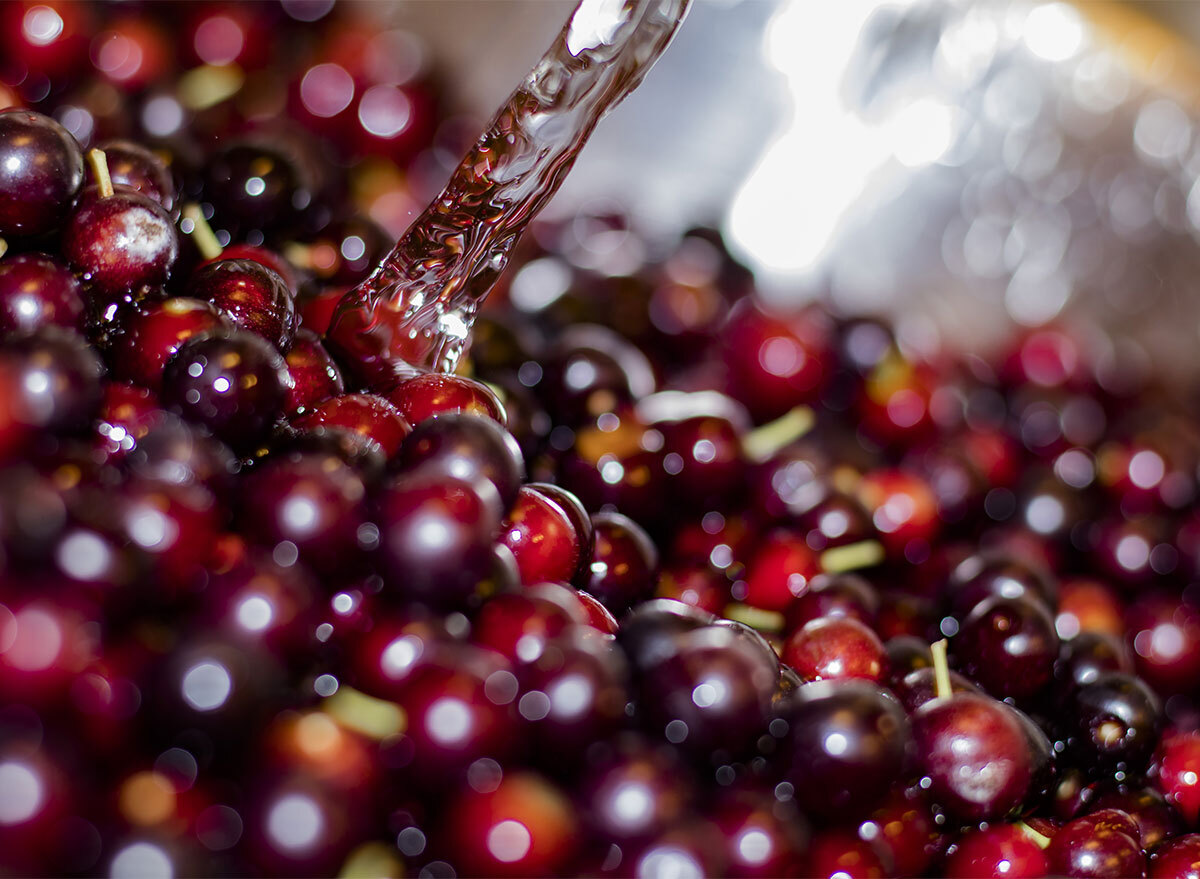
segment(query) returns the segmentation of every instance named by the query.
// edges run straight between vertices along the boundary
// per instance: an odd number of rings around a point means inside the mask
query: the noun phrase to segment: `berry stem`
[[[836,574],[871,567],[883,561],[885,557],[884,549],[877,540],[863,540],[840,547],[836,547],[823,551],[818,559],[821,567],[825,573]]]
[[[332,696],[325,701],[323,707],[341,726],[371,738],[381,740],[404,731],[406,724],[405,712],[396,704],[370,696],[347,686],[343,686]]]
[[[946,699],[951,697],[953,691],[949,675],[949,669],[947,657],[947,649],[948,643],[946,639],[941,639],[931,645],[936,688],[936,699]]]
[[[93,148],[87,154],[88,161],[93,171],[101,198],[107,198],[115,194],[109,171],[106,154],[101,150]]]
[[[798,406],[778,418],[747,433],[742,439],[742,450],[748,459],[755,462],[763,462],[783,448],[804,436],[813,426],[815,419],[813,410],[806,406]]]
[[[1037,845],[1042,849],[1046,849],[1051,844],[1051,839],[1033,828],[1023,821],[1019,820],[1014,824]]]
[[[726,606],[724,613],[727,618],[744,624],[759,631],[778,634],[782,632],[785,626],[785,619],[782,613],[757,608],[739,603]]]
[[[184,228],[185,233],[190,234],[205,261],[220,258],[223,250],[221,245],[199,206],[193,202],[184,206],[182,213],[183,220],[190,221],[192,227],[190,231]]]

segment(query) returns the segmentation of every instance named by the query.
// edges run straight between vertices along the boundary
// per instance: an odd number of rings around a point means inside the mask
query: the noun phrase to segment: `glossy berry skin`
[[[103,366],[94,350],[76,333],[55,327],[44,327],[35,333],[11,338],[0,350],[0,359],[11,371],[16,385],[6,392],[17,422],[26,426],[52,432],[73,432],[86,429],[99,408],[102,396],[101,379]]]
[[[585,752],[592,743],[607,740],[626,722],[625,707],[630,697],[627,685],[627,667],[623,654],[611,640],[599,637],[589,628],[577,627],[565,635],[547,642],[537,658],[516,668],[520,689],[517,703],[534,762],[557,774],[576,772],[576,755]]]
[[[1069,822],[1056,833],[1045,852],[1050,875],[1088,879],[1142,877],[1146,876],[1146,861],[1142,851],[1136,824],[1127,814],[1118,810],[1108,809]]]
[[[1196,827],[1200,820],[1200,732],[1170,732],[1163,737],[1154,756],[1152,771],[1154,785],[1176,809],[1189,827]]]
[[[573,590],[558,584],[544,583],[520,592],[495,596],[484,605],[475,619],[472,632],[472,642],[495,651],[511,662],[533,662],[541,655],[549,641],[584,622],[583,610],[574,597]]]
[[[312,642],[311,615],[320,597],[319,586],[309,569],[302,564],[281,565],[267,552],[252,546],[245,556],[214,572],[205,586],[204,621],[207,626],[222,631],[225,636],[236,642],[264,646],[277,657],[298,663],[309,662]],[[285,562],[291,559],[280,555]]]
[[[882,468],[866,474],[857,487],[858,499],[868,511],[881,541],[891,556],[902,557],[913,551],[912,544],[926,548],[936,537],[941,525],[938,513],[936,497],[926,480],[916,474],[897,468]]]
[[[495,392],[480,382],[461,376],[429,373],[417,376],[400,384],[386,396],[414,426],[429,418],[448,413],[464,413],[491,418],[502,425],[506,423],[504,408]]]
[[[174,486],[150,482],[130,481],[122,489],[119,501],[107,515],[116,520],[120,536],[141,551],[149,564],[151,574],[164,592],[185,593],[195,584],[204,582],[218,533],[226,523],[224,513],[209,490],[200,485]],[[156,530],[146,533],[147,522],[153,523]]]
[[[923,791],[918,788],[901,789],[899,785],[859,828],[860,838],[870,836],[872,842],[889,855],[895,875],[910,876],[926,875],[935,858],[942,854],[945,847],[945,838]]]
[[[1007,598],[993,597],[978,604],[963,621],[950,646],[963,671],[997,698],[1013,697],[1019,701],[1028,699],[1040,692],[1052,679],[1054,666],[1059,650],[1059,642],[1050,613],[1040,601],[1032,598]]]
[[[523,485],[519,490],[517,500],[510,511],[503,527],[500,541],[513,552],[523,584],[529,585],[549,581],[571,582],[580,568],[584,548],[579,534],[570,516],[556,501],[554,497],[544,492],[537,485]]]
[[[348,626],[344,636],[337,636],[349,654],[349,682],[362,691],[377,698],[391,700],[403,692],[403,686],[409,675],[423,663],[435,657],[442,646],[454,644],[454,640],[437,617],[418,612],[410,613],[387,610],[369,613],[373,608],[360,601],[358,610],[363,610],[365,632],[360,632],[352,625]],[[337,604],[344,606],[351,602],[344,599]]]
[[[974,830],[957,841],[945,864],[946,875],[970,879],[991,879],[996,876],[1014,877],[1014,879],[1040,879],[1049,873],[1045,852],[1024,830],[1015,825],[1000,824],[985,830]]]
[[[626,734],[598,749],[597,759],[583,768],[583,775],[577,787],[580,797],[581,812],[590,831],[600,840],[622,842],[651,838],[679,820],[690,807],[694,784],[693,776],[674,749]],[[640,806],[631,810],[627,804],[632,794]]]
[[[791,531],[779,530],[767,536],[749,562],[746,575],[747,591],[743,601],[752,606],[766,610],[785,611],[794,599],[803,595],[808,590],[810,582],[821,572],[817,553],[810,548],[801,536]]]
[[[108,353],[108,360],[116,377],[156,391],[161,390],[163,370],[180,346],[194,336],[211,334],[227,327],[227,323],[210,303],[184,297],[173,297],[161,301],[148,303],[132,309],[121,316]]]
[[[580,500],[575,494],[556,484],[544,482],[529,482],[528,486],[537,490],[553,502],[566,515],[578,537],[580,549],[579,564],[576,574],[577,582],[583,582],[586,574],[590,569],[595,543],[594,528],[591,517]]]
[[[633,605],[653,594],[658,558],[657,550],[652,540],[636,522],[618,513],[601,512],[592,516],[594,543],[590,571],[585,573],[584,589],[597,598],[614,614],[622,613]]]
[[[928,642],[921,638],[910,635],[902,635],[893,637],[884,643],[889,665],[889,677],[888,686],[893,687],[912,671],[933,668],[932,653]]]
[[[558,457],[557,482],[577,494],[589,510],[612,506],[641,522],[654,523],[669,521],[663,480],[667,474],[660,445],[661,437],[626,409],[604,413],[592,422],[578,426],[575,431],[573,447]]]
[[[1133,664],[1126,646],[1117,638],[1102,632],[1082,632],[1070,640],[1063,642],[1056,668],[1056,676],[1071,686],[1078,687],[1091,683],[1105,672],[1116,671],[1132,674]]]
[[[1152,879],[1200,879],[1200,834],[1191,833],[1173,838],[1154,850],[1150,858],[1148,876]]]
[[[577,592],[577,597],[584,609],[588,625],[604,636],[615,636],[620,629],[620,625],[612,614],[598,599],[586,592]]]
[[[879,597],[875,589],[862,577],[852,574],[820,575],[813,579],[808,590],[788,605],[785,614],[788,630],[797,629],[811,621],[825,616],[853,618],[868,626],[873,625],[879,610]]]
[[[366,488],[360,474],[334,454],[293,453],[270,458],[246,477],[242,484],[240,525],[243,533],[270,549],[287,540],[295,546],[301,559],[318,571],[329,574],[348,570],[357,554],[359,529],[366,523]]]
[[[1028,744],[1020,724],[1006,706],[987,697],[965,693],[927,703],[913,713],[913,730],[922,771],[930,779],[929,790],[932,799],[958,820],[972,822],[1001,818],[1023,802],[1031,786],[1032,762]]]
[[[622,617],[616,639],[636,671],[643,672],[660,659],[671,654],[677,646],[676,635],[693,631],[715,623],[715,615],[673,599],[653,599],[640,604]]]
[[[239,463],[229,448],[204,430],[162,410],[155,422],[130,453],[125,462],[131,473],[142,479],[174,485],[200,484],[212,491],[218,498],[227,499],[233,491],[234,476],[239,471]]]
[[[214,204],[218,216],[242,229],[269,230],[283,223],[296,206],[293,200],[300,188],[298,171],[292,162],[276,150],[247,143],[235,143],[221,149],[213,158],[205,172],[205,195]]]
[[[1133,787],[1103,793],[1093,801],[1092,808],[1096,810],[1115,809],[1127,812],[1137,825],[1141,844],[1146,851],[1152,851],[1165,841],[1182,833],[1185,827],[1182,817],[1158,790],[1152,787]]]
[[[0,261],[0,332],[33,331],[42,326],[53,325],[79,331],[83,331],[85,306],[81,286],[73,274],[53,258],[42,254],[29,253],[10,256]]]
[[[385,458],[391,458],[397,454],[405,437],[410,433],[410,426],[394,407],[383,398],[372,394],[344,394],[330,398],[319,404],[311,411],[292,419],[293,426],[302,430],[311,430],[321,428],[335,428],[348,430],[361,435],[376,445]]]
[[[768,661],[733,632],[716,626],[709,626],[675,636],[674,652],[645,669],[640,682],[640,705],[644,713],[643,721],[649,733],[660,736],[696,758],[705,758],[718,751],[735,757],[766,730],[768,705],[778,679],[778,664],[773,657]]]
[[[292,345],[285,358],[289,371],[293,378],[294,384],[288,395],[287,411],[290,416],[304,414],[330,398],[344,393],[344,382],[339,368],[314,332],[301,326],[296,332]]]
[[[787,318],[768,315],[748,298],[732,308],[727,324],[721,331],[722,350],[729,370],[733,395],[747,405],[757,422],[762,422],[779,416],[792,407],[815,399],[829,375],[832,355],[829,328],[818,316],[807,314]]]
[[[870,841],[862,839],[851,830],[839,827],[828,830],[818,835],[810,844],[805,866],[800,875],[822,879],[878,879],[891,875],[891,866],[882,847]]]
[[[149,663],[147,668],[139,669],[143,701],[139,719],[145,727],[141,733],[148,736],[173,736],[186,729],[202,730],[216,745],[214,756],[226,765],[237,762],[242,750],[230,743],[244,740],[246,728],[260,728],[279,707],[282,670],[276,658],[262,646],[223,638],[209,630],[178,645],[164,662]],[[205,690],[199,683],[214,680],[227,685]],[[214,771],[222,763],[214,763]]]
[[[525,465],[519,446],[510,433],[492,419],[468,414],[448,414],[425,422],[413,428],[412,432],[404,441],[394,462],[401,471],[422,470],[441,473],[460,479],[487,479],[495,486],[504,509],[511,509],[525,475]]]
[[[291,294],[283,277],[259,262],[247,259],[225,259],[199,267],[188,280],[187,296],[211,302],[220,314],[233,326],[256,333],[284,353],[290,349],[296,328],[296,316]]]
[[[388,587],[398,595],[438,607],[459,607],[473,597],[481,581],[485,579],[492,563],[492,543],[501,523],[501,507],[493,485],[481,480],[466,481],[437,473],[417,473],[396,477],[379,491],[374,500],[374,520],[379,529],[378,561]]]
[[[170,276],[179,252],[178,236],[171,218],[161,205],[136,191],[122,187],[109,197],[101,198],[90,189],[85,191],[79,206],[67,221],[63,234],[62,250],[73,268],[90,287],[102,296],[111,298],[144,286],[163,285]]]
[[[655,597],[678,600],[715,614],[721,614],[730,601],[730,583],[723,573],[714,571],[710,566],[703,563],[684,563],[664,566],[659,572],[655,593]]]
[[[914,712],[923,705],[937,698],[935,671],[931,667],[913,670],[901,678],[892,680],[891,690],[910,714]],[[955,671],[950,671],[949,676],[952,693],[966,693],[983,694],[983,690],[967,678]]]
[[[164,371],[162,401],[187,419],[204,425],[221,439],[238,449],[248,449],[260,441],[283,411],[291,381],[284,359],[274,348],[255,334],[234,330],[225,335],[194,338],[181,346]]]
[[[386,256],[394,243],[394,238],[367,217],[352,216],[334,222],[325,227],[316,238],[305,240],[310,253],[311,270],[325,283],[344,286],[357,284]]]
[[[454,818],[445,824],[444,851],[464,876],[547,877],[561,875],[577,845],[578,835],[570,802],[560,790],[534,772],[507,772],[494,790],[483,792],[468,789],[454,799],[450,807]]]
[[[992,555],[973,555],[956,566],[946,587],[945,595],[950,611],[964,616],[985,599],[994,596],[1012,600],[1030,594],[1040,599],[1049,607],[1054,607],[1057,591],[1053,582],[1046,574],[1032,565],[1014,557],[1002,554]]]
[[[779,802],[772,797],[748,791],[726,795],[711,812],[711,818],[719,829],[725,845],[729,867],[727,875],[749,878],[799,875],[809,836],[806,822],[793,803]]]
[[[879,683],[887,671],[887,659],[884,645],[873,631],[858,620],[844,617],[827,617],[812,620],[791,635],[784,646],[782,657],[805,681],[857,678]]]
[[[517,744],[516,730],[515,687],[504,685],[511,682],[510,668],[498,655],[465,645],[454,645],[436,650],[435,654],[412,670],[395,699],[407,715],[407,726],[403,741],[395,743],[396,752],[384,758],[402,769],[422,786],[444,786],[448,778],[483,756],[501,760],[512,753]]]
[[[73,200],[83,184],[84,162],[78,143],[58,122],[37,112],[20,109],[0,110],[0,236],[28,237],[47,233],[60,226],[67,216]]]
[[[110,177],[114,185],[118,184],[130,187],[156,202],[169,211],[173,208],[175,200],[175,186],[170,173],[161,159],[144,146],[129,140],[107,140],[96,146],[105,153]]]
[[[620,405],[650,394],[654,389],[654,378],[650,365],[640,350],[609,328],[588,324],[571,327],[542,359],[543,376],[534,389],[545,406],[567,425],[580,425],[606,412],[614,412]]]
[[[1157,745],[1162,723],[1162,705],[1155,693],[1139,678],[1120,672],[1106,672],[1076,691],[1071,703],[1074,720],[1074,734],[1071,739],[1082,759],[1105,768],[1123,768],[1138,769],[1144,765]]]
[[[797,688],[783,704],[782,715],[790,727],[785,753],[791,760],[785,777],[793,783],[796,800],[806,812],[836,819],[850,819],[863,817],[877,806],[904,772],[912,747],[912,731],[902,706],[887,692],[867,681],[845,680],[810,683]]]
[[[1126,616],[1126,634],[1132,646],[1137,674],[1163,696],[1193,691],[1200,682],[1200,611],[1174,597],[1162,594],[1141,596],[1129,606]]]
[[[749,415],[734,399],[712,392],[668,392],[658,393],[639,401],[636,410],[640,419],[662,434],[664,468],[670,476],[673,489],[685,503],[693,503],[709,509],[726,507],[729,501],[742,487],[745,481],[746,464],[741,446],[741,437],[750,427]]]
[[[347,292],[347,288],[342,286],[316,288],[304,287],[297,292],[296,305],[301,324],[305,327],[323,336],[328,332],[333,315],[339,302]],[[393,384],[398,379],[392,379]]]

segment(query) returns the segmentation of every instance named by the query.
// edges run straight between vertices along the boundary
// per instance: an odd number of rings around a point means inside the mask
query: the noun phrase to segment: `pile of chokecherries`
[[[539,227],[486,307],[460,375],[422,375],[391,386],[372,385],[325,335],[335,303],[386,251],[388,237],[353,208],[340,178],[316,194],[278,132],[244,127],[222,135],[80,143],[48,115],[17,107],[0,112],[0,725],[0,875],[673,876],[1200,876],[1200,597],[1192,584],[1200,573],[1200,440],[1192,405],[1156,385],[1138,348],[1089,331],[1049,328],[1022,335],[1002,357],[930,357],[874,319],[841,319],[818,308],[769,314],[716,234],[700,227],[658,254],[610,215]]]

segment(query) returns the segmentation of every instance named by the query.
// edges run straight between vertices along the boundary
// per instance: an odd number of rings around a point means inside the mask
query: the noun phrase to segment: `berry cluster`
[[[1199,876],[1200,861],[1200,602],[1190,584],[1200,572],[1200,432],[1122,345],[1049,327],[1024,336],[998,358],[921,356],[880,321],[837,317],[817,308],[772,313],[713,231],[701,228],[618,277],[597,269],[635,236],[615,217],[539,227],[478,322],[466,372],[371,386],[323,340],[333,306],[387,247],[387,236],[351,211],[335,165],[315,189],[294,157],[248,134],[208,145],[202,116],[188,148],[75,136],[47,114],[20,108],[0,111],[0,685],[0,870],[20,875],[817,876]],[[8,48],[31,103],[59,101],[81,62],[56,43],[88,6],[16,4],[24,36],[40,34],[41,9],[58,16],[56,39]],[[363,103],[391,73],[355,73],[344,107],[336,72],[315,65],[297,86],[313,131]],[[225,56],[233,31],[205,6],[188,40],[204,65],[267,65],[258,39]],[[222,16],[249,29],[267,7],[237,5]],[[151,18],[131,17],[112,40],[157,32]],[[159,70],[126,75],[124,87],[151,89]],[[138,58],[172,64],[147,41]],[[104,67],[106,39],[92,45],[93,64]]]

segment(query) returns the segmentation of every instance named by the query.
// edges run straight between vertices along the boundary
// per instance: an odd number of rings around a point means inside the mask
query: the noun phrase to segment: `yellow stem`
[[[808,406],[798,406],[773,421],[752,430],[743,437],[741,443],[744,454],[749,460],[757,462],[765,461],[788,445],[804,436],[812,427],[815,421],[814,411]]]
[[[1014,824],[1036,844],[1042,849],[1046,849],[1051,844],[1051,839],[1033,828],[1023,821],[1019,820]]]
[[[93,148],[87,154],[88,161],[93,171],[101,198],[107,198],[115,194],[109,171],[106,154],[101,150]]]
[[[823,551],[818,560],[824,572],[834,574],[846,572],[874,566],[882,562],[886,556],[882,544],[874,540],[864,540]]]
[[[950,697],[953,691],[949,673],[947,654],[948,643],[946,639],[942,639],[931,645],[936,688],[935,692],[938,699],[945,699]]]
[[[206,261],[221,257],[222,247],[199,206],[194,203],[188,203],[182,210],[183,219],[190,222],[192,227],[190,231],[186,230],[192,237],[198,249]]]

